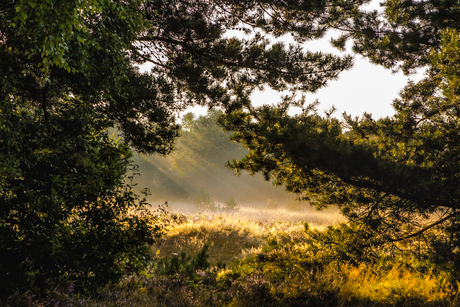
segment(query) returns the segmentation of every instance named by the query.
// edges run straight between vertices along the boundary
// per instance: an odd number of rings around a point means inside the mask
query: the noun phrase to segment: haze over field
[[[268,199],[281,204],[287,204],[297,196],[286,192],[284,186],[275,187],[269,182],[264,180],[262,175],[251,176],[246,172],[242,172],[239,176],[235,176],[235,171],[225,166],[228,161],[243,158],[248,152],[242,145],[230,142],[229,138],[231,134],[224,131],[222,127],[218,125],[217,120],[221,113],[215,109],[204,116],[196,116],[190,113],[185,115],[182,125],[181,135],[176,143],[175,149],[170,156],[164,157],[156,155],[136,155],[134,159],[139,166],[140,176],[134,177],[138,184],[138,191],[143,188],[149,188],[152,195],[148,198],[154,205],[166,202],[170,204],[178,203],[183,204],[191,204],[194,196],[201,190],[209,194],[212,200],[218,203],[224,203],[232,197],[237,203],[251,206],[258,205],[266,206]]]

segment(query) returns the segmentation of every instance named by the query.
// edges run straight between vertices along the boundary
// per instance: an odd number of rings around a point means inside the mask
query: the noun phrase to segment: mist
[[[309,206],[306,202],[300,203],[296,201],[297,195],[288,193],[283,186],[274,186],[260,175],[252,176],[244,172],[236,176],[234,171],[226,166],[227,162],[236,159],[242,159],[249,151],[241,145],[230,141],[231,133],[225,132],[217,122],[217,118],[221,115],[220,111],[210,110],[207,115],[197,117],[192,113],[186,114],[182,121],[182,130],[174,150],[169,156],[147,155],[134,154],[134,161],[139,167],[138,171],[139,175],[135,177],[136,187],[138,193],[144,188],[149,189],[151,194],[148,199],[151,204],[156,205],[166,202],[171,206],[180,205],[192,205],[194,197],[201,193],[208,194],[218,209],[232,198],[240,206],[245,206],[265,208],[284,207],[290,205],[291,209],[301,206]]]
[[[236,177],[233,170],[229,169],[225,166],[225,161],[219,166],[209,169],[203,168],[191,173],[183,173],[174,166],[174,158],[170,156],[165,157],[159,156],[135,156],[135,161],[139,166],[139,175],[135,177],[136,189],[139,193],[141,189],[148,188],[151,194],[147,199],[153,204],[168,202],[169,204],[178,203],[184,204],[191,203],[193,198],[201,189],[209,194],[216,203],[225,203],[228,199],[233,198],[239,203],[237,204],[261,207],[266,206],[269,200],[283,206],[296,199],[296,195],[287,192],[283,186],[273,186],[272,183],[265,180],[262,175],[251,176],[245,172]]]

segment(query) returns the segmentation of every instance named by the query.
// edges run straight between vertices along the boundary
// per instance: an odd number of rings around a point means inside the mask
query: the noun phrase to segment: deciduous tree
[[[139,271],[148,255],[148,247],[158,230],[149,216],[131,215],[133,209],[144,209],[143,203],[134,196],[124,178],[129,165],[130,147],[140,152],[169,154],[179,130],[175,120],[175,113],[194,103],[221,107],[228,111],[251,107],[249,98],[252,91],[266,85],[278,90],[286,89],[315,91],[353,64],[351,57],[338,57],[321,53],[306,52],[297,44],[271,43],[264,35],[271,34],[276,37],[292,32],[298,42],[322,36],[333,21],[348,18],[363,1],[217,1],[67,0],[63,1],[7,0],[0,3],[0,213],[1,291],[7,293],[17,289],[35,287],[43,289],[55,285],[60,278],[77,281],[81,287],[96,285],[119,278],[123,273]],[[228,31],[239,27],[250,36],[244,39],[225,36]],[[150,61],[154,66],[150,73],[141,74],[136,66]],[[112,126],[121,130],[121,140],[111,139],[106,132]]]

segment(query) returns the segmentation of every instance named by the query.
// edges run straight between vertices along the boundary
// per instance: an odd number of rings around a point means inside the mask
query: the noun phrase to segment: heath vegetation
[[[119,282],[102,287],[95,296],[83,296],[73,293],[72,285],[54,289],[46,300],[15,294],[6,303],[12,306],[28,302],[32,306],[53,303],[69,306],[259,306],[423,306],[456,306],[460,301],[457,292],[458,282],[448,269],[443,269],[419,257],[382,255],[377,259],[356,264],[331,259],[315,246],[311,237],[307,235],[304,223],[309,221],[308,214],[301,215],[303,222],[259,220],[250,214],[256,208],[248,208],[247,213],[237,216],[229,214],[202,214],[178,215],[168,227],[167,232],[152,246],[152,260],[146,269],[140,274],[128,276]],[[323,218],[331,224],[309,224],[309,229],[323,230],[344,218],[335,213],[326,213]],[[272,217],[284,215],[283,208],[274,211]]]
[[[10,306],[398,306],[459,306],[460,274],[460,1],[383,0],[378,11],[368,9],[369,0],[274,1],[186,0],[81,0],[2,0],[0,10],[0,305]],[[361,56],[386,69],[408,75],[424,71],[422,80],[408,82],[393,101],[394,115],[378,119],[367,113],[355,118],[344,112],[342,119],[334,116],[334,107],[320,115],[317,102],[307,103],[305,94],[314,94],[353,66],[353,56]],[[308,52],[308,42],[332,33],[331,44],[342,53]],[[268,88],[283,94],[276,104],[254,104],[253,93]],[[187,107],[204,106],[210,110],[206,116],[183,114]],[[169,200],[171,207],[152,210],[149,202]],[[151,70],[142,72],[139,67],[149,63]],[[136,177],[141,172],[142,183],[136,188]],[[308,206],[326,210],[318,213]]]

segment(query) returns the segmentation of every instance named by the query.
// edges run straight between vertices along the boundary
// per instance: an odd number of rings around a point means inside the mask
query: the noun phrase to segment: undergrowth
[[[96,296],[84,297],[71,292],[71,286],[64,289],[58,289],[48,298],[39,299],[27,294],[18,294],[2,301],[1,306],[42,306],[49,305],[72,306],[351,306],[355,307],[366,306],[460,306],[458,291],[460,285],[449,272],[425,260],[407,256],[382,256],[375,261],[356,264],[326,259],[321,252],[312,247],[309,236],[305,236],[302,223],[266,223],[238,220],[227,217],[178,216],[166,235],[152,247],[153,260],[148,269],[139,275],[128,276],[118,283],[108,285],[100,290]]]

